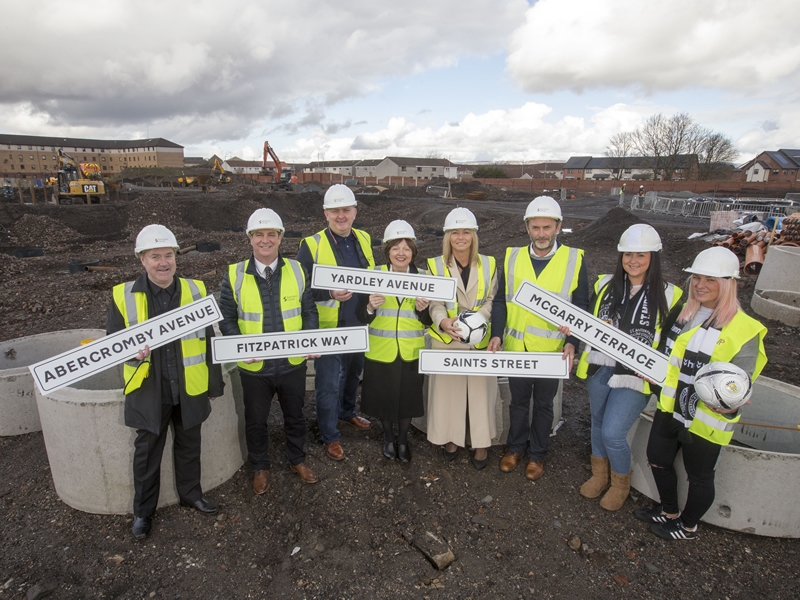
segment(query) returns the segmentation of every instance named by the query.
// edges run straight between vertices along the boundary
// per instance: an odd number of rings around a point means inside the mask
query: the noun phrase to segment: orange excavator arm
[[[262,172],[266,174],[268,167],[268,157],[272,159],[276,166],[275,178],[275,182],[278,182],[282,171],[281,162],[274,150],[270,145],[268,141],[264,141],[264,146],[262,164]]]

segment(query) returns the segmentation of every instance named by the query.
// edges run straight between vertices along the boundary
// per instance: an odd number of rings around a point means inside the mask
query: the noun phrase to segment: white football
[[[483,315],[470,309],[459,314],[454,326],[459,332],[459,334],[462,338],[462,342],[466,345],[473,346],[480,342],[485,336],[488,330],[488,325],[487,321]]]
[[[710,407],[718,409],[737,409],[746,404],[752,394],[752,385],[749,375],[739,367],[733,364],[724,362],[716,362],[701,366],[696,375],[694,385],[698,398]]]

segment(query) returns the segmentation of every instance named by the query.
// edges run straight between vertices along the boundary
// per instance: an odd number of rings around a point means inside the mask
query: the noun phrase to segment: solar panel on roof
[[[783,165],[788,167],[790,164],[786,157],[778,153],[775,153],[771,156]]]

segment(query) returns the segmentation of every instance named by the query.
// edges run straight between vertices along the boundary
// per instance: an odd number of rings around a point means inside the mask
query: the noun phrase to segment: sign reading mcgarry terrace
[[[429,374],[472,375],[553,378],[566,379],[569,375],[567,361],[562,359],[562,353],[500,352],[495,353],[464,350],[421,350],[419,356],[419,372]]]
[[[570,327],[570,333],[590,345],[594,349],[606,354],[635,372],[641,374],[661,385],[665,381],[668,364],[668,358],[647,345],[556,295],[529,282],[523,282],[512,301],[556,325],[566,325]]]
[[[311,286],[318,289],[343,290],[359,293],[379,294],[403,297],[416,297],[442,301],[453,301],[456,296],[456,279],[411,273],[398,273],[389,271],[343,267],[314,264],[312,274]]]
[[[222,317],[217,304],[213,296],[207,296],[199,300],[92,342],[30,366],[29,368],[39,389],[43,394],[54,391],[133,358],[147,345],[152,350],[202,328],[220,321]]]
[[[363,326],[282,332],[216,337],[212,341],[212,354],[214,363],[225,363],[242,361],[250,359],[259,360],[300,356],[365,352],[369,350],[368,326]]]

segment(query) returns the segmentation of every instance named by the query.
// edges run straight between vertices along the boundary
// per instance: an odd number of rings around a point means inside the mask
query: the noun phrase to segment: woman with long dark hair
[[[650,384],[632,371],[608,356],[587,346],[580,359],[576,375],[586,381],[591,411],[591,457],[592,477],[579,488],[582,496],[597,499],[611,485],[599,504],[607,510],[617,510],[622,507],[630,491],[631,455],[627,434],[651,396]],[[649,346],[656,347],[660,341],[662,324],[670,309],[682,295],[681,289],[663,281],[660,262],[662,245],[660,237],[652,226],[638,223],[628,228],[621,236],[618,247],[619,255],[614,275],[601,275],[595,285],[595,294],[589,305],[594,315]]]

